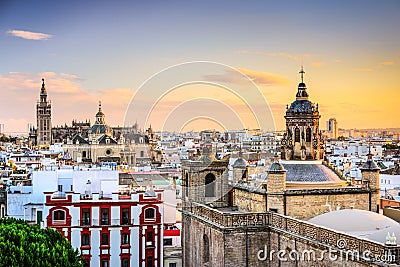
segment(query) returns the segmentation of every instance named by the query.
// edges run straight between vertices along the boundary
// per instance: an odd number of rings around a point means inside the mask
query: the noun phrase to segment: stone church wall
[[[343,194],[345,193],[337,194],[315,194],[293,195],[286,195],[286,215],[299,219],[303,220],[307,220],[319,215],[330,211],[330,209],[335,210],[339,208],[342,209],[356,209],[369,210],[369,192],[359,192],[361,193]]]
[[[242,211],[251,212],[265,212],[266,210],[266,195],[267,194],[263,193],[252,192],[246,189],[236,188],[234,188],[233,193],[234,194],[233,205],[238,207],[238,210]]]

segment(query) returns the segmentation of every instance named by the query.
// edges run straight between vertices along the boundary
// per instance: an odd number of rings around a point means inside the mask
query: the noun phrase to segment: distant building
[[[40,93],[40,99],[37,103],[36,107],[37,127],[37,145],[47,145],[51,144],[52,140],[51,129],[52,129],[51,116],[51,102],[47,100],[47,91],[46,91],[44,79],[42,79],[42,85]]]
[[[151,127],[144,133],[139,133],[137,123],[131,126],[122,126],[112,127],[106,124],[101,102],[100,101],[98,111],[95,116],[95,120],[92,126],[89,120],[79,122],[73,119],[71,127],[67,125],[52,127],[51,118],[51,103],[47,99],[47,92],[43,78],[43,81],[40,93],[40,100],[37,104],[37,127],[30,127],[29,138],[32,145],[48,145],[61,142],[64,152],[68,154],[73,162],[89,162],[93,163],[110,162],[132,166],[139,165],[147,165],[156,160],[156,155],[153,148],[157,145],[157,140]]]
[[[337,120],[334,118],[330,118],[326,123],[326,130],[329,137],[333,139],[337,139],[338,137],[338,129]]]

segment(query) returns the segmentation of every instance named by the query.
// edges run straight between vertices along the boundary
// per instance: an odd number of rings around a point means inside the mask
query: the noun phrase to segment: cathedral
[[[202,155],[197,159],[182,162],[182,226],[183,266],[356,266],[383,266],[368,258],[347,258],[342,255],[349,252],[361,254],[366,250],[371,252],[371,257],[376,259],[385,255],[397,255],[393,263],[400,263],[399,259],[400,245],[385,242],[385,231],[388,231],[387,218],[379,214],[380,188],[379,168],[370,157],[361,169],[363,185],[353,185],[331,167],[323,161],[323,142],[319,128],[319,116],[318,106],[309,101],[302,68],[301,72],[301,82],[298,87],[295,101],[286,109],[286,134],[281,144],[281,156],[275,158],[268,171],[266,180],[257,186],[248,182],[248,163],[239,157],[232,165],[233,173],[232,183],[228,181],[228,159],[217,160],[204,146]],[[312,252],[315,259],[304,259],[299,256]],[[357,226],[356,216],[369,227]],[[324,251],[334,250],[335,261]],[[288,253],[297,253],[294,257],[288,258]],[[383,225],[374,225],[379,221]],[[359,232],[353,231],[360,228]]]
[[[152,163],[152,147],[155,143],[151,127],[144,133],[139,133],[137,123],[130,127],[124,126],[111,127],[106,122],[104,113],[100,101],[93,125],[92,126],[89,119],[81,123],[73,119],[71,126],[66,125],[60,126],[52,126],[52,120],[51,103],[47,98],[47,92],[44,79],[42,79],[42,85],[40,91],[40,99],[37,103],[36,109],[37,127],[30,127],[29,138],[32,145],[42,148],[48,148],[50,144],[61,143],[64,150],[74,162],[85,162],[89,163],[112,162],[131,166],[136,165],[146,165]]]

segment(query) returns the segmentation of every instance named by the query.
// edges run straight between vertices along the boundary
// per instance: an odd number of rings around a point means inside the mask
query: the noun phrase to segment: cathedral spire
[[[47,100],[47,93],[45,85],[45,81],[43,77],[42,80],[42,85],[40,93],[40,101],[42,102],[46,102]]]
[[[105,116],[103,112],[102,113],[102,108],[101,101],[99,101],[99,107],[98,111],[96,115],[96,124],[105,124]]]

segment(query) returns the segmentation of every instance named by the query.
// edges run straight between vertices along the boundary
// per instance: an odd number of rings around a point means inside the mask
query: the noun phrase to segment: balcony
[[[51,197],[53,199],[67,199],[65,192],[54,192]]]
[[[155,246],[155,242],[153,241],[146,241],[145,244],[146,249],[154,248]]]
[[[88,217],[87,219],[79,220],[78,219],[78,224],[81,226],[89,226],[91,225],[91,221]]]
[[[95,219],[85,219],[81,220],[78,220],[78,225],[83,227],[102,226],[119,226],[123,225],[130,226],[134,224],[134,220],[132,219],[113,219],[109,220],[105,219],[101,220]]]
[[[121,222],[120,225],[132,225],[134,224],[134,220],[133,219],[123,218],[123,219],[119,221]]]

